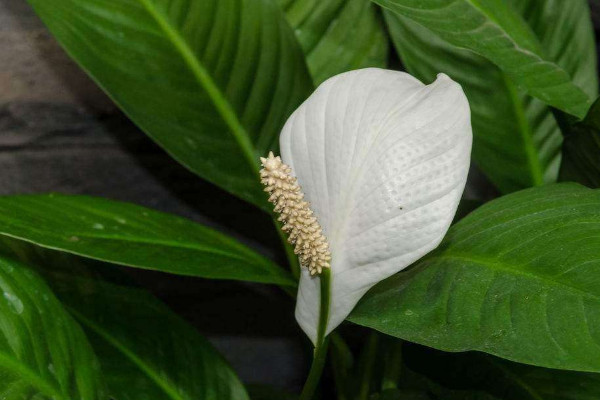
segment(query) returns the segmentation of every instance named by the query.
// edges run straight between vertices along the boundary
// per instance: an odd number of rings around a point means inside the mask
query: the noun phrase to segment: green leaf
[[[132,287],[62,272],[54,272],[49,274],[57,294],[86,330],[105,372],[110,394],[115,400],[244,400],[248,399],[244,387],[224,360],[199,333],[146,291]]]
[[[567,121],[563,125],[564,142],[563,147],[563,161],[561,165],[560,175],[560,179],[564,181],[576,181],[589,187],[596,188],[600,188],[600,100],[597,100],[591,108],[587,116],[583,121],[576,123],[571,126],[567,126]]]
[[[5,399],[106,400],[104,386],[98,362],[82,330],[62,306],[42,279],[27,266],[2,255],[0,259],[0,289],[3,294],[0,304],[0,398]]]
[[[397,337],[446,351],[478,350],[519,362],[554,368],[600,372],[600,231],[600,192],[574,184],[554,184],[521,191],[493,201],[479,208],[451,228],[439,248],[409,269],[377,285],[359,304],[350,317],[351,321]]]
[[[509,4],[503,0],[373,0],[377,3],[433,31],[443,39],[456,46],[473,51],[494,63],[520,88],[524,89],[531,95],[550,105],[581,118],[590,106],[590,98],[577,84],[566,70],[557,64],[543,48],[533,31]]]
[[[369,0],[331,0],[327,1],[313,0],[278,0],[284,9],[289,23],[294,29],[298,39],[306,55],[308,65],[314,81],[317,85],[332,76],[346,71],[368,67],[385,67],[387,63],[388,49],[388,41],[377,14],[375,5]]]
[[[27,195],[0,197],[0,235],[27,241],[43,247],[64,251],[86,257],[123,265],[172,273],[206,278],[242,280],[291,286],[296,284],[289,273],[271,261],[231,238],[218,232],[180,217],[155,211],[135,205],[98,198],[83,196],[51,195]]]
[[[438,385],[454,390],[466,390],[483,391],[500,399],[507,400],[595,400],[600,397],[600,374],[556,370],[529,366],[506,361],[495,357],[478,353],[445,353],[414,345],[409,345],[404,348],[405,362],[408,368],[426,376]]]
[[[277,4],[270,0],[54,0],[29,0],[37,13],[68,52],[139,126],[177,160],[194,172],[234,194],[267,210],[267,203],[258,178],[258,157],[277,147],[279,131],[290,114],[310,93],[312,86],[301,49]]]
[[[444,72],[461,84],[470,101],[475,139],[473,153],[474,160],[498,188],[505,193],[545,183],[556,181],[560,159],[561,135],[550,109],[540,101],[530,97],[515,87],[510,78],[492,63],[468,50],[459,48],[445,41],[430,30],[401,15],[385,11],[386,20],[394,43],[408,71],[425,82],[433,81],[438,72]],[[568,2],[557,2],[550,0],[511,0],[539,38],[546,53],[571,75],[575,83],[587,91],[588,95],[595,98],[597,94],[597,80],[594,36],[586,0],[576,0]]]

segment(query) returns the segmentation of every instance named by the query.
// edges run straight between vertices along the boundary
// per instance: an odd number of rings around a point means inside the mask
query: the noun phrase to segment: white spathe
[[[472,138],[469,104],[460,86],[442,73],[433,84],[425,85],[407,73],[372,68],[347,72],[325,81],[291,116],[284,127],[280,139],[282,160],[291,167],[329,241],[331,253],[331,302],[327,334],[345,319],[359,300],[373,285],[405,268],[439,245],[451,222],[464,188],[469,167]],[[316,342],[319,317],[320,289],[319,278],[302,269],[296,309],[296,320],[312,341]]]

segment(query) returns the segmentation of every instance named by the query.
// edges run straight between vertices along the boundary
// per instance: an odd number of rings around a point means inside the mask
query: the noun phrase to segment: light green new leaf
[[[0,398],[10,400],[24,399],[83,400],[106,400],[104,385],[101,375],[100,367],[91,347],[81,329],[59,302],[42,279],[28,267],[5,256],[0,256],[0,289],[2,293],[0,300]]]
[[[388,41],[376,11],[376,6],[369,0],[279,0],[286,13],[287,18],[290,24],[294,29],[298,39],[306,55],[308,65],[314,81],[317,85],[332,76],[346,71],[368,67],[385,67],[387,63],[388,49]]]
[[[51,272],[48,279],[52,282],[57,294],[86,330],[105,373],[110,394],[115,400],[246,400],[248,396],[236,375],[212,346],[191,327],[146,291],[132,287],[64,273]]]
[[[38,14],[71,56],[105,89],[128,116],[177,160],[199,175],[242,198],[266,209],[266,199],[258,179],[258,157],[276,148],[279,131],[291,113],[310,93],[312,86],[301,49],[277,4],[271,0],[39,0],[29,0]]]
[[[534,32],[509,3],[503,0],[373,0],[378,4],[431,30],[448,42],[456,46],[473,51],[494,63],[520,88],[546,103],[578,117],[583,117],[592,102],[589,96],[572,76],[552,58],[556,53],[543,48]],[[569,36],[571,29],[561,29],[561,34]],[[555,40],[552,36],[548,41]]]
[[[135,205],[98,198],[83,196],[51,195],[28,195],[0,197],[0,235],[27,241],[44,247],[63,251],[95,259],[123,265],[172,273],[206,278],[242,280],[291,286],[296,284],[289,273],[271,261],[231,238],[218,232],[180,217],[155,211]]]
[[[550,109],[540,101],[530,97],[515,87],[510,78],[492,63],[468,50],[461,49],[443,40],[436,34],[406,17],[386,10],[385,17],[394,43],[408,71],[425,82],[433,81],[439,72],[444,72],[461,84],[470,101],[475,139],[473,151],[474,160],[498,188],[505,193],[533,186],[556,181],[560,159],[561,134]],[[546,53],[571,75],[575,83],[582,87],[590,97],[596,98],[598,83],[597,79],[594,34],[586,0],[577,0],[566,2],[551,0],[511,0],[539,38]]]
[[[596,372],[600,371],[600,229],[600,192],[574,184],[554,184],[526,190],[502,197],[479,208],[451,228],[439,248],[419,262],[414,267],[383,282],[366,295],[351,316],[350,320],[394,336],[446,351],[478,350],[519,362],[554,368]]]

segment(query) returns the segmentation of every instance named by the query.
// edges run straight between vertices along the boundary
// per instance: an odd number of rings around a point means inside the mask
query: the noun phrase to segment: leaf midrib
[[[232,135],[237,142],[253,171],[258,174],[259,169],[256,161],[256,157],[253,146],[245,129],[239,120],[233,108],[205,68],[203,67],[186,41],[176,29],[155,6],[152,0],[135,0],[138,1],[158,25],[180,54],[183,60],[190,70],[200,85],[207,93],[226,124],[229,126]]]
[[[0,235],[33,244],[41,247],[64,252],[91,259],[110,262],[115,264],[146,269],[152,269],[137,263],[129,262],[125,262],[100,256],[92,255],[88,253],[69,248],[61,247],[55,245],[47,244],[22,236],[0,231]],[[261,281],[265,283],[272,283],[280,285],[295,287],[297,283],[289,277],[285,275],[285,271],[281,270],[281,275],[273,273],[268,268],[264,268],[264,272],[265,277],[270,277],[277,278],[277,281]],[[188,247],[178,245],[173,247],[201,251],[212,254],[221,255],[238,261],[248,262],[247,258],[235,256],[231,254],[212,249],[201,249],[192,245]],[[158,241],[149,241],[130,239],[130,240],[118,238],[94,237],[94,235],[78,234],[74,233],[73,236],[77,236],[113,240],[122,240],[126,242],[137,243],[143,243],[169,246],[168,242]],[[278,265],[273,263],[269,259],[265,259],[260,263],[253,263],[253,265],[260,266],[266,266],[268,262],[275,268],[280,269]],[[201,277],[203,275],[194,274],[193,276]],[[257,257],[263,257],[259,255],[254,255]]]
[[[533,132],[525,114],[525,108],[523,102],[519,99],[519,95],[516,88],[503,71],[499,71],[504,84],[507,89],[511,104],[515,113],[517,123],[524,147],[527,162],[531,176],[533,186],[538,186],[544,184],[542,167],[538,152],[533,143]]]

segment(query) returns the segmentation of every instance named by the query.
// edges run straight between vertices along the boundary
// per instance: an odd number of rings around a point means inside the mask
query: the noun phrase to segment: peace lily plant
[[[470,163],[472,136],[468,101],[461,87],[442,73],[433,84],[425,85],[407,73],[372,68],[344,73],[326,80],[289,118],[280,136],[281,158],[270,154],[262,160],[261,180],[280,218],[303,268],[297,297],[296,320],[320,352],[325,339],[348,315],[363,295],[375,284],[405,268],[436,247],[440,243],[452,221],[465,186]]]
[[[143,153],[139,171],[112,175],[106,197],[135,198],[136,193],[151,193],[137,200],[172,211],[184,204],[194,220],[107,198],[59,194],[0,195],[0,399],[74,400],[415,400],[583,400],[600,398],[600,116],[596,43],[587,0],[27,0],[64,49],[144,133],[166,152]],[[118,125],[120,134],[137,131],[119,116],[78,108],[51,122],[26,121],[19,105],[2,105],[0,101],[0,131],[14,138],[32,130],[37,138],[58,135],[62,143],[89,126],[97,133]],[[78,173],[64,179],[83,186],[102,175],[83,176],[78,161],[60,153],[60,164]],[[35,91],[39,86],[9,79],[14,59],[0,74],[0,92],[25,87]],[[86,112],[85,124],[61,126],[65,116]],[[0,26],[0,37],[14,42],[11,23]],[[157,186],[174,197],[163,202],[151,194]],[[29,154],[27,141],[2,151]],[[8,46],[7,60],[32,46]],[[172,308],[165,306],[149,289],[173,288],[160,293]],[[8,169],[11,182],[31,175]],[[188,187],[190,171],[206,182]],[[103,161],[114,151],[93,148]],[[131,177],[155,176],[150,186]],[[170,156],[188,170],[169,167]],[[166,280],[166,274],[181,275],[176,281]],[[281,350],[280,344],[307,352]],[[39,177],[58,172],[47,167]],[[220,342],[223,357],[210,342]],[[310,370],[301,362],[313,358]],[[464,195],[468,171],[473,172]]]

